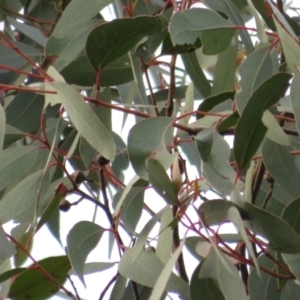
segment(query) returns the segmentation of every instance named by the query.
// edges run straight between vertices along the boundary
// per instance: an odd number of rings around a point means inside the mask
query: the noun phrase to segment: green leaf
[[[235,32],[234,26],[214,11],[200,8],[196,8],[189,10],[185,10],[175,13],[171,20],[169,28],[173,44],[183,45],[184,44],[192,44],[200,37],[203,44],[203,53],[209,55],[217,54],[223,51],[228,47]]]
[[[266,168],[272,177],[277,182],[280,187],[296,198],[300,197],[300,188],[298,180],[300,177],[300,173],[292,155],[289,152],[287,147],[275,143],[268,139],[265,139],[262,149],[263,160]]]
[[[55,283],[54,283],[34,265],[19,275],[13,282],[10,289],[8,297],[11,299],[25,300],[28,299],[46,299],[49,297],[54,295],[59,290],[59,286]],[[45,270],[61,284],[65,283],[69,269],[71,268],[69,260],[67,256],[59,256],[55,257],[49,257],[38,262]]]
[[[129,190],[129,193],[125,196],[124,201],[122,205],[122,208],[120,217],[126,228],[128,230],[132,233],[134,233],[137,225],[141,217],[144,203],[144,194],[145,190],[144,187],[140,187],[134,186]],[[122,191],[117,192],[114,197],[113,206],[116,207],[118,203],[118,202],[121,198],[124,190],[120,190]]]
[[[43,169],[30,175],[20,182],[1,199],[0,204],[0,220],[2,224],[3,224],[11,220],[15,220],[21,222],[30,220],[34,214],[37,197],[41,184]]]
[[[114,262],[89,262],[91,263],[86,263],[84,266],[83,274],[86,275],[93,274],[98,272],[102,272],[116,265],[115,264]],[[67,273],[70,275],[76,275],[76,273],[73,268]]]
[[[26,268],[14,268],[16,269],[12,269],[0,274],[0,283],[1,283],[17,275],[18,275],[26,270]]]
[[[283,130],[273,115],[268,110],[263,113],[262,121],[263,123],[267,128],[266,137],[271,140],[281,145],[289,146],[291,143],[291,141],[287,135]]]
[[[246,202],[242,202],[242,208],[246,214],[243,218],[246,222],[246,226],[255,233],[260,235],[266,238],[269,242],[269,249],[277,251],[283,253],[296,253],[300,252],[300,239],[296,231],[295,232],[287,222],[272,214],[264,210],[254,206]]]
[[[109,300],[121,300],[124,298],[122,298],[126,287],[127,279],[121,275],[119,275],[111,292],[111,294]]]
[[[172,123],[174,119],[166,117],[160,117],[156,118],[152,118],[143,120],[134,125],[129,132],[128,139],[128,154],[133,168],[137,175],[143,179],[148,180],[148,174],[146,170],[146,160],[149,158],[153,158],[159,161],[165,169],[169,168],[172,164],[175,158],[166,148],[166,145],[172,143],[173,133]]]
[[[0,260],[1,264],[4,260],[11,258],[17,252],[16,250],[16,246],[13,242],[8,240],[5,232],[1,226],[0,231]]]
[[[285,92],[289,85],[289,80],[291,79],[291,75],[286,73],[280,73],[274,75],[257,88],[248,101],[246,106],[237,124],[235,133],[234,146],[234,155],[239,168],[241,170],[249,163],[262,141],[268,129],[263,124],[261,119],[265,110],[266,110],[278,102],[280,98],[284,96]]]
[[[205,98],[209,97],[211,94],[211,86],[198,62],[195,52],[191,52],[191,53],[182,54],[181,57],[186,71],[189,75],[199,93]]]
[[[133,281],[147,287],[154,287],[158,277],[164,269],[164,265],[159,259],[153,251],[149,248],[143,251],[138,258],[138,259],[133,262],[133,257],[134,253],[132,248],[127,248],[124,254],[121,259],[118,270],[121,275],[132,280]],[[180,295],[185,299],[189,299],[188,284],[176,275],[172,273],[165,289],[166,292],[171,292],[176,293]]]
[[[160,299],[163,294],[168,282],[171,275],[172,275],[172,271],[175,264],[178,259],[178,258],[181,253],[185,240],[183,240],[180,245],[175,251],[172,256],[168,261],[158,277],[156,282],[154,286],[150,297],[149,300],[160,300]]]
[[[298,281],[300,280],[300,254],[284,254],[282,255],[283,259],[290,269],[295,276]]]
[[[288,204],[284,209],[281,215],[281,218],[287,222],[291,227],[293,229],[298,233],[300,233],[300,217],[299,219],[300,213],[300,199],[296,199]]]
[[[278,288],[277,279],[269,274],[262,272],[260,277],[254,268],[252,268],[250,274],[248,283],[249,289],[250,299],[253,300],[257,299],[270,300],[280,300],[280,292]],[[258,259],[259,265],[272,271],[276,272],[276,264],[264,255],[261,255]]]
[[[296,283],[290,280],[288,281],[287,281],[281,293],[281,300],[295,300],[297,299],[300,292],[300,288],[299,284]]]
[[[88,37],[86,47],[86,52],[89,59],[96,71],[102,70],[106,66],[127,53],[145,37],[150,35],[154,35],[160,32],[162,28],[160,17],[156,17],[140,16],[141,17],[131,18],[117,19],[99,26],[93,30]]]
[[[203,100],[198,107],[198,111],[204,112],[208,112],[210,111],[216,106],[221,103],[227,101],[225,100],[232,99],[233,101],[235,93],[233,92],[222,92],[222,93],[215,95],[209,97]],[[197,119],[203,118],[204,116],[200,115],[196,115]]]
[[[245,27],[245,23],[243,19],[243,17],[240,13],[240,12],[235,4],[234,1],[229,0],[225,0],[225,3],[228,9],[227,11],[228,15],[233,22],[237,25],[244,27]],[[249,33],[248,30],[238,30],[238,33],[243,43],[248,54],[248,55],[252,53],[255,49]],[[237,3],[241,3],[240,1]]]
[[[278,34],[279,35],[283,50],[287,64],[290,69],[295,75],[296,77],[300,78],[300,73],[299,66],[300,56],[299,51],[300,47],[297,41],[297,37],[290,26],[289,25],[285,20],[283,16],[282,17],[282,18],[285,22],[284,26],[281,22],[283,21],[278,19],[279,15],[277,15],[277,16],[273,18],[275,23]],[[280,14],[280,12],[277,13]]]
[[[267,79],[276,73],[279,69],[278,64],[274,67],[274,59],[277,63],[277,55],[275,51],[270,53],[269,47],[262,47],[249,55],[244,61],[239,69],[241,79],[239,83],[241,87],[241,91],[236,95],[236,102],[237,108],[240,114],[242,113],[249,99],[255,90]]]
[[[190,290],[191,300],[199,300],[197,299],[206,300],[225,300],[224,296],[220,290],[216,280],[208,278],[201,279],[199,278],[199,274],[201,266],[201,264],[200,263],[193,273],[190,284]]]
[[[82,136],[103,156],[109,160],[113,160],[116,154],[116,147],[112,136],[93,111],[84,101],[83,97],[74,89],[70,86],[62,82],[52,82],[48,84],[50,84],[57,92],[69,116],[75,127]]]
[[[164,168],[160,163],[160,162],[154,159],[150,158],[149,158],[146,163],[146,168],[148,172],[149,181],[156,192],[170,205],[178,205],[178,199],[173,185]]]
[[[294,113],[294,115],[296,122],[296,127],[299,134],[300,132],[300,103],[299,99],[300,87],[300,78],[296,76],[293,79],[292,84],[291,82],[290,97]]]
[[[238,46],[237,37],[233,37],[231,42],[229,46],[223,51],[218,55],[218,58],[214,73],[214,78],[212,90],[212,95],[221,94],[219,93],[230,91],[234,91],[235,89],[234,85],[235,81],[236,66],[237,54]]]
[[[132,258],[132,263],[134,263],[138,258],[141,254],[143,250],[148,237],[151,231],[156,224],[160,219],[165,212],[169,209],[169,206],[166,206],[162,209],[151,218],[144,227],[140,233],[136,242],[135,246],[132,250],[131,252]]]
[[[67,66],[81,53],[85,46],[88,36],[93,29],[98,26],[101,21],[97,20],[87,20],[80,23],[69,25],[63,28],[58,32],[54,32],[48,40],[46,45],[45,52],[47,56],[57,56],[53,65],[59,71],[63,70]]]
[[[215,251],[211,250],[210,254],[206,258],[201,265],[200,269],[199,278],[201,279],[212,278],[217,280],[219,287],[223,294],[225,299],[235,299],[237,295],[240,300],[244,299],[245,300],[249,300],[247,295],[242,281],[236,268],[226,255],[224,255],[221,251],[218,256]],[[227,264],[230,269],[230,271],[225,267],[220,259],[219,255],[225,260]]]
[[[86,221],[81,221],[74,225],[70,231],[67,236],[67,243],[68,255],[73,268],[76,273],[83,284],[85,285],[84,278],[83,279],[84,268],[85,262],[89,253],[95,248],[100,240],[104,230],[98,225],[94,223]]]
[[[58,191],[58,192],[55,196],[49,203],[46,208],[37,224],[35,231],[35,233],[46,223],[54,212],[56,210],[57,210],[60,203],[64,198],[65,196],[65,194]]]
[[[104,8],[108,5],[114,1],[110,0],[88,0],[83,3],[81,0],[72,0],[67,6],[59,20],[52,35],[58,38],[63,37],[62,33],[64,29],[70,26],[84,22],[91,19],[96,15]]]

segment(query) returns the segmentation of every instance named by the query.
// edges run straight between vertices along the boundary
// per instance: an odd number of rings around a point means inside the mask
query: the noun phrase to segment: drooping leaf
[[[225,299],[234,299],[238,295],[239,299],[249,300],[246,293],[244,288],[243,283],[236,268],[233,264],[228,258],[227,256],[220,252],[220,254],[227,263],[230,268],[230,271],[224,266],[219,257],[215,251],[211,250],[209,255],[206,258],[201,265],[199,275],[200,279],[212,278],[217,280],[219,287],[223,294]]]
[[[12,284],[8,295],[10,299],[17,299],[21,300],[30,299],[45,299],[55,294],[59,290],[59,286],[53,282],[42,272],[35,266],[30,267],[23,272],[14,280]],[[55,257],[49,257],[38,262],[45,270],[61,284],[65,283],[69,269],[71,268],[69,260],[67,256],[59,256]]]
[[[16,220],[20,222],[29,220],[33,217],[36,203],[41,183],[43,170],[41,170],[34,173],[27,177],[19,183],[2,198],[0,202],[0,220],[2,224],[3,224],[11,220]]]
[[[78,131],[100,154],[109,160],[113,160],[115,156],[116,152],[116,147],[113,139],[110,133],[95,114],[91,108],[85,103],[83,97],[78,93],[73,88],[62,82],[51,82],[50,84],[57,92],[71,120]]]
[[[133,249],[129,248],[128,247],[121,259],[118,270],[121,275],[130,279],[142,285],[149,287],[154,287],[158,277],[164,269],[164,265],[150,248],[143,250],[138,259],[133,262]],[[172,272],[170,278],[165,288],[165,291],[176,293],[180,295],[185,299],[189,299],[188,284]]]
[[[140,233],[137,240],[134,249],[133,247],[131,251],[132,259],[132,263],[134,263],[138,258],[141,254],[147,240],[149,234],[155,225],[160,219],[165,212],[169,209],[169,206],[166,206],[162,209],[149,220]]]
[[[15,253],[16,255],[16,245],[11,241],[9,241],[7,237],[5,232],[1,226],[0,231],[0,260],[1,264],[4,260],[11,258]]]
[[[172,275],[172,271],[175,264],[178,259],[178,258],[181,253],[182,249],[184,245],[184,240],[183,240],[180,245],[173,254],[166,264],[158,277],[156,282],[154,286],[150,297],[149,300],[160,300],[160,299],[163,294],[168,282],[171,275]]]
[[[266,168],[272,177],[278,184],[282,188],[287,192],[296,198],[300,197],[300,187],[297,179],[300,175],[300,171],[298,169],[292,156],[289,152],[287,147],[278,144],[268,139],[265,139],[262,149],[263,160]]]
[[[84,266],[83,274],[86,275],[104,271],[114,266],[116,264],[113,262],[89,262],[91,263],[86,263]],[[70,275],[76,275],[76,273],[73,268],[67,273]]]
[[[201,279],[199,278],[199,274],[201,266],[201,264],[199,264],[197,268],[194,271],[191,279],[190,286],[190,290],[191,300],[196,300],[200,299],[205,300],[225,300],[224,296],[220,290],[216,280],[215,280],[211,278],[205,278]]]
[[[300,233],[300,217],[299,219],[300,213],[300,199],[296,199],[287,205],[284,209],[282,213],[281,218],[287,222],[291,227],[293,229],[298,233]]]
[[[146,161],[146,168],[148,173],[149,181],[156,192],[170,205],[178,205],[178,200],[174,187],[163,166],[157,160],[150,158]]]
[[[68,255],[73,268],[76,273],[83,284],[85,285],[84,276],[83,278],[84,268],[85,262],[89,253],[94,249],[100,240],[103,233],[103,228],[96,224],[91,222],[85,221],[81,221],[74,225],[70,231],[67,236],[67,243]]]
[[[86,45],[86,53],[91,63],[96,71],[103,70],[105,66],[129,52],[141,39],[147,36],[156,34],[160,32],[162,28],[161,19],[157,17],[139,16],[141,17],[131,18],[117,19],[99,26],[92,31],[88,37]]]
[[[248,101],[244,110],[236,126],[234,144],[234,153],[236,161],[240,170],[244,168],[249,162],[261,143],[267,131],[267,129],[262,122],[261,118],[265,110],[266,110],[278,102],[280,98],[284,96],[284,94],[289,85],[289,80],[291,79],[291,75],[286,73],[280,73],[274,75],[268,79],[261,85],[255,91]]]
[[[208,98],[211,94],[211,86],[202,69],[200,66],[195,53],[191,51],[191,53],[182,54],[181,57],[187,72],[191,78],[196,88],[203,98]]]
[[[129,132],[128,139],[128,155],[134,170],[140,177],[146,180],[148,179],[148,174],[146,170],[146,160],[149,158],[153,158],[157,160],[166,168],[170,167],[175,157],[167,151],[166,147],[172,140],[172,131],[173,133],[172,123],[173,119],[166,117],[160,117],[156,118],[152,118],[143,120],[134,125]]]
[[[250,272],[249,281],[248,280],[250,299],[253,300],[259,298],[259,299],[270,300],[280,300],[280,290],[279,292],[276,278],[270,275],[262,272],[260,277],[253,267]],[[272,271],[276,271],[276,266],[272,260],[268,259],[264,254],[258,258],[259,265]]]

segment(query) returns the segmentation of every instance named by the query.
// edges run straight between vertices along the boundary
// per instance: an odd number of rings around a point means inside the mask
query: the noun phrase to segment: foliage
[[[93,291],[93,299],[163,299],[175,293],[182,299],[296,299],[300,291],[300,221],[299,217],[300,179],[300,107],[299,103],[300,73],[300,27],[297,9],[282,5],[283,1],[257,0],[157,1],[151,0],[121,1],[101,0],[11,1],[1,0],[0,5],[1,30],[0,35],[0,150],[0,223],[0,265],[1,299],[45,299],[55,295],[70,299],[82,299],[79,286],[85,285],[87,274],[106,275],[106,283],[87,287]],[[36,260],[32,252],[33,240],[42,248],[46,246],[35,235],[46,226],[62,248],[62,255]],[[95,217],[88,219],[78,216],[65,236],[61,236],[61,228],[76,205],[83,212],[91,203]],[[102,247],[93,262],[88,257],[100,243]],[[229,136],[234,138],[232,148],[227,142]],[[251,29],[245,25],[250,19],[254,25]],[[109,240],[103,251],[104,236]],[[197,264],[190,264],[192,254]],[[127,136],[125,128],[131,126]]]

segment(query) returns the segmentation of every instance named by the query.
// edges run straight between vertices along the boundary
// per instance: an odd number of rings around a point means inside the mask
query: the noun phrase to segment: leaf
[[[47,277],[34,265],[33,265],[25,271],[20,274],[13,282],[10,289],[8,297],[11,299],[25,300],[26,299],[46,299],[54,294],[59,290],[59,286],[55,283],[54,283]],[[71,268],[69,260],[67,256],[58,256],[54,257],[49,257],[38,262],[45,270],[61,284],[65,283],[69,269]]]
[[[13,277],[20,274],[21,273],[27,270],[27,268],[14,268],[16,269],[12,269],[0,274],[0,283],[4,282],[4,281],[8,280]]]
[[[46,223],[54,212],[56,210],[57,210],[60,203],[64,198],[66,196],[66,192],[60,192],[58,189],[58,191],[54,198],[50,201],[42,215],[35,229],[35,233]],[[66,187],[65,188],[67,191]]]
[[[132,248],[127,248],[124,254],[121,259],[118,270],[121,275],[133,281],[145,286],[153,288],[158,278],[164,268],[164,265],[152,250],[148,248],[141,253],[137,260],[133,260],[134,253]],[[185,299],[189,299],[188,284],[176,275],[172,273],[165,289],[166,292],[171,292],[176,293],[180,295]]]
[[[275,142],[281,145],[289,146],[291,143],[291,141],[287,135],[280,126],[274,116],[268,110],[263,113],[262,121],[263,123],[267,128],[266,137]]]
[[[103,156],[109,160],[113,160],[116,154],[116,147],[112,136],[98,118],[93,111],[84,101],[83,97],[70,86],[62,82],[52,82],[48,84],[50,84],[57,92],[69,116],[75,127],[82,136]]]
[[[276,216],[266,211],[244,201],[242,207],[246,214],[243,218],[246,222],[246,227],[265,238],[269,241],[269,249],[277,251],[283,253],[296,253],[300,252],[300,239],[297,233],[292,229],[288,223]]]
[[[225,300],[225,299],[217,283],[214,279],[208,278],[201,279],[199,278],[199,274],[201,266],[201,264],[199,264],[192,274],[190,285],[190,290],[191,300],[199,300],[197,299],[206,300]]]
[[[299,63],[300,59],[299,50],[300,46],[298,42],[296,41],[297,37],[293,31],[290,27],[285,21],[284,28],[281,22],[281,24],[280,25],[281,20],[278,20],[279,15],[277,13],[277,16],[274,15],[274,21],[282,46],[286,61],[291,71],[299,78],[300,78],[299,67]],[[273,7],[273,12],[275,12],[275,7]],[[285,20],[284,18],[282,19]]]
[[[93,274],[98,272],[102,272],[116,265],[115,264],[114,262],[89,262],[91,263],[86,263],[84,266],[83,274],[86,275]],[[68,275],[76,275],[76,273],[73,268],[68,273]]]
[[[5,129],[6,119],[4,110],[2,105],[0,105],[1,106],[0,109],[0,163],[2,160],[3,156],[2,151],[4,142],[5,134]]]
[[[233,22],[237,25],[242,26],[242,28],[246,26],[244,22],[243,17],[240,13],[235,4],[233,1],[229,0],[225,0],[225,3],[228,9],[227,11],[228,15]],[[245,47],[247,53],[250,54],[255,50],[249,32],[246,30],[238,30],[239,35]]]
[[[57,56],[53,65],[59,71],[63,70],[67,66],[81,53],[85,46],[87,38],[90,33],[95,27],[99,26],[100,20],[86,20],[86,21],[74,24],[70,24],[60,30],[59,32],[55,30],[51,37],[48,40],[46,45],[45,52],[47,56]]]
[[[189,52],[191,53],[182,54],[181,57],[186,71],[189,75],[199,93],[201,94],[203,98],[208,98],[211,94],[211,86],[209,82],[206,77],[204,72],[200,66],[195,53],[193,52]]]
[[[259,276],[254,268],[251,268],[250,274],[248,282],[250,298],[252,300],[258,299],[267,300],[277,300],[281,299],[280,296],[280,292],[278,288],[277,279],[274,277],[264,272],[261,273],[261,276]],[[276,271],[276,266],[273,261],[272,261],[264,255],[261,255],[258,259],[259,265],[265,268],[274,272]]]
[[[115,60],[126,54],[128,52],[143,38],[150,35],[154,35],[160,32],[162,28],[160,17],[156,16],[157,17],[139,16],[141,17],[117,19],[99,26],[92,31],[88,37],[86,45],[86,52],[89,59],[96,71],[102,70],[106,66]]]
[[[186,115],[187,114],[193,112],[194,108],[194,84],[192,83],[190,83],[186,91],[185,100],[184,106],[181,106],[180,116]],[[179,124],[186,126],[188,125],[191,115],[187,115],[186,117],[180,119],[178,123]]]
[[[299,78],[296,76],[295,75],[291,84],[290,95],[290,97],[293,109],[294,115],[296,122],[296,127],[299,134],[300,132],[300,103],[299,99],[300,87],[300,78]]]
[[[149,158],[146,163],[146,168],[148,172],[149,181],[156,192],[170,205],[178,205],[178,200],[174,187],[163,166],[157,160],[150,158]]]
[[[252,258],[253,262],[258,274],[260,275],[260,271],[258,263],[251,244],[250,243],[248,236],[245,230],[244,226],[239,210],[235,207],[230,207],[228,210],[227,215],[229,220],[230,220],[234,223],[242,237],[245,243],[250,256]]]
[[[17,252],[16,250],[16,246],[13,242],[8,240],[5,232],[1,225],[0,230],[0,260],[1,264],[4,260],[11,258]]]
[[[160,300],[161,296],[162,296],[167,285],[169,279],[172,273],[172,270],[178,258],[181,253],[185,240],[183,240],[180,245],[175,251],[172,256],[166,264],[162,271],[161,272],[154,286],[150,297],[149,300]]]
[[[291,79],[291,75],[284,73],[280,73],[274,75],[268,79],[261,85],[258,87],[248,101],[244,110],[236,126],[234,144],[234,155],[239,169],[241,170],[249,163],[262,141],[268,129],[262,123],[261,119],[265,110],[266,110],[278,102],[280,98],[284,96],[285,92],[289,85],[289,80]]]
[[[210,254],[208,256],[201,265],[200,269],[199,278],[201,279],[212,278],[217,280],[219,287],[223,294],[225,299],[228,300],[235,299],[238,294],[239,299],[242,300],[242,299],[247,300],[249,299],[247,295],[242,281],[236,268],[228,258],[228,257],[221,252],[219,253],[227,263],[228,267],[229,267],[231,272],[225,267],[218,256],[215,251],[211,250]]]
[[[0,204],[0,222],[3,224],[11,220],[15,220],[21,222],[29,220],[33,217],[35,209],[36,202],[40,187],[42,177],[43,169],[28,176],[20,182],[1,199]]]
[[[87,0],[83,4],[81,0],[71,0],[73,1],[69,4],[67,6],[59,20],[52,35],[58,37],[56,38],[62,37],[62,31],[66,28],[75,24],[81,23],[91,19],[96,15],[104,8],[108,5],[114,1],[110,0]]]
[[[10,17],[9,18],[8,16],[7,21],[18,30],[24,34],[43,47],[44,47],[47,41],[47,39],[42,33],[40,30],[32,26],[28,25],[25,23],[21,23]]]
[[[203,100],[198,107],[198,109],[196,110],[203,112],[207,112],[211,111],[214,107],[223,102],[224,102],[229,99],[234,99],[234,92],[222,92],[222,93],[215,95],[209,97]],[[203,118],[204,116],[200,115],[196,115],[197,119]]]
[[[212,95],[219,94],[223,92],[233,91],[235,90],[234,86],[235,80],[236,67],[237,55],[238,46],[237,37],[233,36],[230,45],[223,51],[218,55],[217,63],[215,67],[213,84],[212,91]]]
[[[218,225],[225,221],[228,217],[227,218],[228,210],[233,207],[239,208],[234,204],[235,203],[229,201],[223,200],[211,200],[201,204],[199,208],[199,213],[205,225],[210,226],[214,225]]]
[[[289,280],[290,281],[287,281],[281,293],[281,300],[288,299],[292,300],[296,300],[300,292],[300,288],[299,284],[298,284],[294,282]]]
[[[134,249],[133,247],[131,252],[132,258],[132,263],[134,263],[138,258],[141,254],[147,240],[149,234],[155,225],[160,219],[165,212],[169,209],[169,206],[166,206],[162,209],[151,218],[144,227],[138,236],[138,238],[135,244],[135,245]]]
[[[195,8],[191,10],[184,10],[175,13],[170,22],[169,29],[173,43],[178,45],[189,44],[193,44],[200,37],[203,44],[203,53],[209,55],[220,53],[228,47],[235,32],[234,26],[214,11],[207,9],[199,8]]]
[[[165,147],[172,142],[173,134],[173,129],[171,125],[174,119],[167,117],[158,117],[143,120],[134,125],[129,132],[128,139],[128,154],[133,168],[137,175],[143,179],[148,180],[148,174],[146,170],[146,160],[151,157],[159,161],[165,169],[169,168],[172,164],[175,158]]]
[[[293,229],[299,234],[300,232],[300,217],[299,219],[300,213],[300,199],[296,199],[291,202],[286,206],[285,207],[281,215],[281,218],[288,223],[291,227]]]
[[[124,224],[125,228],[132,233],[134,233],[137,225],[141,217],[144,203],[144,194],[145,190],[144,187],[137,187],[136,185],[130,188],[129,193],[125,196],[122,206],[120,218]],[[117,192],[114,197],[113,206],[116,206],[121,198],[124,190],[120,190],[122,191]]]
[[[122,298],[126,287],[127,279],[121,275],[119,275],[111,292],[109,300],[121,300],[124,298]]]
[[[157,242],[156,251],[156,253],[159,258],[164,264],[167,262],[171,255],[173,247],[173,233],[172,229],[170,225],[174,218],[173,217],[172,209],[170,206],[169,208],[162,216],[160,222],[159,234]]]
[[[277,55],[275,51],[270,53],[269,47],[262,47],[252,53],[247,57],[239,68],[239,72],[241,77],[240,83],[241,90],[236,96],[236,102],[237,108],[240,114],[242,113],[249,99],[255,90],[267,79],[279,71],[279,68],[277,60]],[[273,65],[275,60],[277,63],[276,67]]]
[[[266,168],[272,177],[277,182],[280,187],[296,198],[300,197],[300,188],[298,180],[300,177],[300,172],[298,169],[292,156],[289,152],[287,147],[275,143],[268,139],[265,139],[262,149],[263,160]]]
[[[68,255],[73,268],[76,273],[83,284],[85,285],[84,278],[83,279],[84,268],[85,262],[89,253],[94,249],[100,240],[104,230],[98,225],[94,223],[86,221],[81,221],[74,225],[70,231],[67,236],[67,243]]]

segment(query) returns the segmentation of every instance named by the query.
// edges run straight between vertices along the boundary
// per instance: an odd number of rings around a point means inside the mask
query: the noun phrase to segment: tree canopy
[[[281,0],[207,0],[203,1],[121,0],[42,0],[1,0],[0,5],[1,30],[0,35],[0,222],[0,299],[46,299],[56,295],[68,299],[83,299],[78,290],[78,284],[85,285],[86,275],[104,273],[115,267],[115,275],[96,287],[89,287],[93,292],[93,299],[125,300],[164,299],[168,297],[192,300],[297,299],[300,292],[300,183],[300,127],[300,26],[299,9]],[[36,235],[45,225],[64,250],[63,255],[36,260],[31,251]],[[89,220],[78,218],[66,236],[61,236],[61,226],[74,206],[84,210],[87,205],[93,205],[94,217]],[[97,261],[88,261],[88,256],[104,237],[108,239],[107,248],[98,253]],[[197,260],[192,272],[186,271],[189,260],[186,250]],[[115,124],[130,126],[128,136],[115,129]],[[7,223],[13,223],[13,230],[8,230]],[[117,261],[112,258],[112,253],[117,253]],[[103,221],[96,217],[103,213]]]

